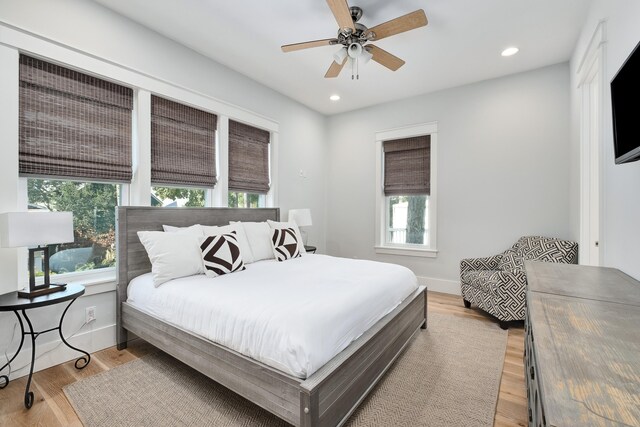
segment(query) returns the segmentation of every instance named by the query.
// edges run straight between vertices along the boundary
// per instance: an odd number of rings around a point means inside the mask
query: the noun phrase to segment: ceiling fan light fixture
[[[351,43],[348,48],[348,54],[350,58],[354,59],[358,58],[361,54],[363,50],[362,45],[358,43]]]
[[[503,57],[507,57],[512,56],[518,53],[519,51],[520,50],[516,47],[509,47],[504,50],[503,50],[501,54]]]
[[[362,63],[363,65],[366,64],[372,59],[373,55],[365,48],[364,48],[359,59]]]
[[[348,62],[350,63],[352,80],[359,79],[358,68],[360,61],[364,64],[372,60],[392,71],[396,71],[405,64],[405,61],[378,47],[367,43],[373,40],[379,40],[422,27],[428,25],[428,20],[423,9],[419,9],[369,28],[358,22],[362,16],[362,9],[358,7],[349,7],[346,0],[327,0],[328,5],[338,25],[339,30],[336,37],[291,44],[281,46],[282,52],[289,52],[330,45],[342,45],[339,51],[335,52],[331,64],[323,77],[328,78],[336,78]]]
[[[345,47],[341,47],[338,51],[334,53],[333,57],[335,62],[339,64],[343,64],[342,63],[347,56],[348,55],[347,48]]]

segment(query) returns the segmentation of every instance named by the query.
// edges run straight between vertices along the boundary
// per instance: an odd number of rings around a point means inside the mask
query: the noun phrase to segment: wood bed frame
[[[224,386],[295,426],[309,427],[342,425],[397,358],[420,328],[427,329],[427,296],[425,287],[421,287],[345,349],[307,379],[294,377],[141,311],[126,302],[128,283],[134,278],[151,270],[149,259],[136,233],[145,230],[162,230],[162,225],[187,226],[194,224],[213,225],[226,225],[231,221],[252,221],[279,220],[279,208],[248,209],[228,208],[187,208],[119,207],[117,213],[117,337],[118,349],[127,348],[128,331],[145,340]]]

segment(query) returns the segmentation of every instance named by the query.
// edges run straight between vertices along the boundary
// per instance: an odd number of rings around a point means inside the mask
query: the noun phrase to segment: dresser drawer
[[[524,364],[528,406],[527,411],[529,427],[545,427],[546,423],[538,378],[538,372],[536,354],[534,343],[535,341],[534,332],[528,320],[525,320],[526,328],[524,357]]]

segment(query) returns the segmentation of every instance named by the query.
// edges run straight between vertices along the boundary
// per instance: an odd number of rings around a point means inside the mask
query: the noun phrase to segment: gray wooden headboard
[[[162,231],[162,225],[169,225],[183,227],[195,224],[210,225],[227,225],[231,221],[259,222],[269,220],[279,221],[280,213],[279,208],[171,208],[126,206],[117,208],[116,223],[116,247],[117,265],[116,294],[117,323],[119,335],[121,330],[120,324],[121,308],[121,303],[127,300],[127,286],[133,278],[151,271],[151,265],[146,252],[137,235],[137,231]],[[118,343],[122,342],[119,336]]]

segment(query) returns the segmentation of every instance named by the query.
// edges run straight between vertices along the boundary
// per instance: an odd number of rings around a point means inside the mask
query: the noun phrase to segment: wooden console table
[[[528,279],[525,350],[525,375],[527,382],[529,426],[640,426],[640,283],[617,269],[534,262],[525,262]]]

